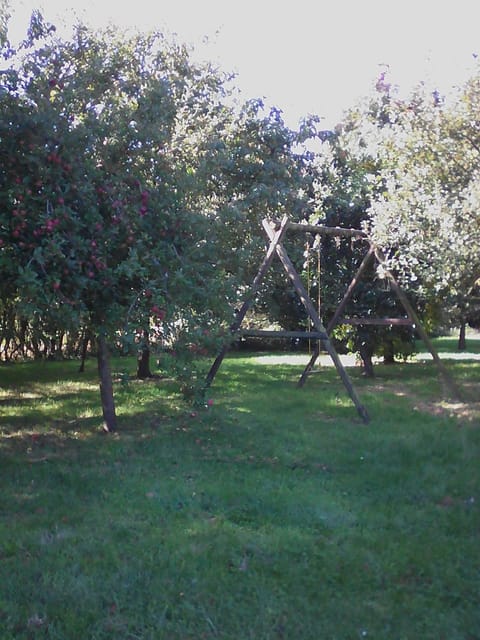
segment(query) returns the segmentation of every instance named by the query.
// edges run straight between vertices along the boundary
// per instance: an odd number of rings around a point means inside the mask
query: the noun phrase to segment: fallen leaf
[[[448,495],[446,495],[439,501],[438,505],[442,507],[446,508],[454,506],[455,502],[454,498]]]

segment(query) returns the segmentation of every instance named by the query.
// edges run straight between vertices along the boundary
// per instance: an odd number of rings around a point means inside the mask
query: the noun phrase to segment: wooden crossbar
[[[332,227],[321,225],[314,225],[289,222],[288,225],[288,230],[304,232],[308,232],[316,234],[348,237],[355,237],[367,239],[368,238],[367,233],[361,230],[357,229],[338,227]]]
[[[395,318],[357,317],[351,317],[349,318],[339,318],[336,324],[339,325],[345,324],[346,325],[367,325],[390,326],[415,326],[411,319],[407,318]]]
[[[238,335],[245,337],[276,338],[280,339],[285,338],[300,338],[322,340],[328,339],[328,336],[326,332],[289,331],[277,330],[251,330],[247,329],[245,330],[239,330]]]

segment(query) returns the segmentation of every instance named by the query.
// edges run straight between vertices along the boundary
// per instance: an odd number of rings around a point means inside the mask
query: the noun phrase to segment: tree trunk
[[[395,355],[394,344],[393,340],[388,340],[384,342],[383,355],[383,361],[385,365],[391,365],[395,364]]]
[[[41,351],[40,346],[36,337],[32,335],[31,342],[31,347],[34,355],[34,359],[36,360],[40,360],[42,359],[42,355]]]
[[[20,323],[20,330],[19,334],[20,346],[21,353],[23,358],[27,357],[26,356],[26,340],[28,324],[27,320],[23,319]]]
[[[117,423],[113,393],[113,388],[107,343],[104,335],[99,334],[98,339],[98,352],[97,357],[100,382],[100,392],[104,422],[104,430],[107,432],[114,432],[117,428]]]
[[[370,349],[366,345],[362,345],[359,350],[363,365],[363,372],[366,377],[374,377],[374,369],[372,359],[372,354]]]
[[[460,352],[466,350],[466,322],[462,321],[460,326],[458,342],[457,348]]]
[[[61,331],[59,334],[58,341],[58,350],[60,359],[63,359],[64,355],[64,350],[65,332]]]
[[[148,331],[143,331],[143,342],[141,346],[139,355],[137,361],[137,378],[142,379],[152,378],[153,376],[150,369],[150,356],[149,339],[149,335]]]
[[[85,364],[87,356],[88,350],[88,345],[91,338],[89,329],[84,329],[81,341],[82,345],[81,346],[81,361],[79,369],[79,373],[83,373],[85,369]]]
[[[56,338],[50,338],[49,345],[49,349],[50,350],[46,351],[46,356],[48,360],[54,360],[56,359],[57,349],[57,345]]]

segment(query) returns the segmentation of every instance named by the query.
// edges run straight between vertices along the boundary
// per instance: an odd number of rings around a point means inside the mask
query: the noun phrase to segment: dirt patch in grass
[[[389,384],[383,381],[376,383],[374,378],[368,388],[371,393],[382,393],[389,392],[398,397],[406,397],[410,402],[414,410],[431,415],[441,417],[443,416],[455,418],[464,422],[472,423],[475,426],[480,426],[480,401],[468,401],[464,402],[442,399],[426,401],[420,398],[410,386],[395,381],[394,388]],[[480,397],[480,384],[471,383],[467,385],[463,384],[463,388],[470,398],[476,397]]]
[[[424,402],[420,401],[415,403],[415,409],[422,412],[437,416],[445,416],[454,417],[464,422],[468,422],[475,426],[480,426],[480,402],[469,402],[471,403],[455,402],[442,401],[436,402]]]

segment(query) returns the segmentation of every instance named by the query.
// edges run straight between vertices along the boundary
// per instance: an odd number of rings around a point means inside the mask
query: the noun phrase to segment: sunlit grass
[[[361,422],[333,368],[324,366],[301,390],[295,387],[303,365],[261,363],[256,357],[227,357],[209,394],[214,405],[194,409],[183,404],[172,381],[139,382],[116,377],[115,388],[120,429],[116,435],[102,435],[96,372],[92,363],[82,378],[75,363],[38,363],[0,369],[0,463],[2,471],[0,502],[0,627],[2,640],[61,639],[130,640],[245,639],[352,640],[359,638],[440,640],[470,640],[478,636],[478,532],[480,528],[480,431],[474,403],[460,406],[447,396],[432,362],[377,367],[377,378],[367,381],[355,367],[348,370],[373,420],[367,427]],[[469,385],[474,397],[479,398],[480,364],[455,361],[447,365],[457,380]]]

